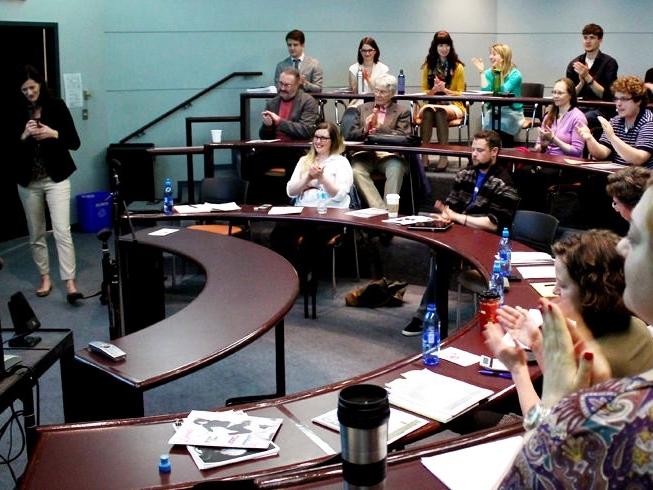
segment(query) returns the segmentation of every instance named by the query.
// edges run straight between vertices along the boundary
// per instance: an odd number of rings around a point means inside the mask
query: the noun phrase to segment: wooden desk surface
[[[137,389],[146,390],[180,377],[227,356],[261,336],[283,319],[294,303],[299,291],[298,279],[294,268],[282,257],[267,248],[238,238],[218,235],[196,230],[181,228],[175,233],[165,236],[151,236],[153,229],[141,230],[135,235],[139,244],[154,247],[189,258],[204,268],[206,280],[203,290],[189,305],[177,313],[151,326],[111,341],[128,354],[122,362],[112,362],[85,348],[76,352],[76,358]],[[273,282],[278,287],[269,287]]]
[[[184,448],[172,448],[171,453],[172,472],[162,477],[157,470],[158,456],[170,450],[167,441],[172,433],[172,422],[183,414],[95,423],[42,427],[38,429],[39,439],[34,456],[25,473],[25,488],[37,488],[54,485],[69,488],[117,488],[174,486],[180,488],[190,488],[195,482],[207,479],[239,479],[260,477],[281,472],[312,467],[331,458],[305,434],[307,430],[339,452],[339,434],[312,423],[310,419],[336,407],[337,393],[345,386],[363,381],[382,385],[411,369],[422,369],[421,354],[416,355],[369,373],[323,387],[273,400],[239,406],[253,415],[283,417],[284,421],[276,440],[282,449],[278,456],[204,471],[199,471]],[[446,233],[419,232],[383,223],[381,218],[362,219],[345,215],[343,210],[330,209],[326,216],[318,216],[314,210],[306,208],[301,216],[265,216],[269,219],[300,219],[355,224],[368,228],[391,229],[395,233],[439,248],[448,249],[472,262],[486,275],[493,261],[498,239],[495,235],[456,225]],[[509,379],[478,375],[478,366],[462,367],[443,360],[440,364],[429,369],[492,390],[496,399],[515,389]],[[477,324],[472,322],[444,341],[443,346],[453,346],[478,354],[489,354]],[[513,284],[507,295],[507,301],[527,307],[535,306],[538,296],[525,280]],[[233,216],[264,218],[264,214],[247,206]],[[415,437],[431,434],[441,426],[436,421],[432,423]],[[515,250],[527,249],[515,243]],[[535,368],[531,369],[534,376],[540,372]]]
[[[339,453],[340,446],[339,434],[311,422],[311,418],[321,414],[335,407],[339,390],[348,385],[363,382],[382,384],[398,377],[407,370],[424,368],[419,354],[370,373],[338,383],[275,400],[255,403],[238,407],[253,415],[284,418],[275,442],[282,448],[278,456],[245,462],[204,471],[199,471],[184,447],[171,447],[166,443],[173,433],[172,422],[187,414],[181,414],[84,424],[38,427],[38,444],[24,476],[24,488],[56,487],[69,489],[102,488],[156,488],[170,486],[177,488],[190,488],[195,482],[212,479],[220,480],[266,478],[274,474],[313,468],[318,464],[328,461],[330,457],[305,434],[308,430]],[[510,380],[479,375],[477,366],[463,368],[442,359],[440,365],[428,369],[502,393],[513,388]],[[477,325],[470,325],[445,341],[444,346],[450,345],[481,354],[488,354]],[[166,475],[159,474],[157,467],[158,455],[169,453],[173,471]],[[436,431],[441,425],[433,421],[423,435]]]

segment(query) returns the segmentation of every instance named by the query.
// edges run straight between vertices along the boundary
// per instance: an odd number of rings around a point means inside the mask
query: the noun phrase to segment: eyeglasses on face
[[[360,52],[364,54],[371,53],[375,52],[376,50],[372,48],[366,49],[361,48],[360,51]]]
[[[313,138],[314,141],[317,141],[324,142],[329,140],[332,139],[328,136],[314,135]]]
[[[618,102],[625,102],[629,101],[633,99],[633,97],[614,97],[613,100],[615,103]]]
[[[294,86],[296,84],[292,83],[286,83],[279,81],[278,84],[279,87],[284,88],[289,88]]]

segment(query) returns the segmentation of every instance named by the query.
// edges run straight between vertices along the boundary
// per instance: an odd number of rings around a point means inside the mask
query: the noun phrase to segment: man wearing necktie
[[[320,62],[316,59],[309,56],[304,52],[305,36],[303,32],[299,30],[292,30],[286,36],[286,41],[288,52],[290,56],[278,63],[275,72],[275,86],[277,86],[279,81],[279,77],[283,70],[290,67],[297,69],[300,73],[300,87],[307,92],[322,92],[323,72]]]
[[[364,140],[368,134],[382,133],[389,134],[411,134],[410,109],[400,106],[391,100],[397,89],[397,80],[394,76],[387,74],[378,77],[375,81],[374,101],[365,103],[358,107],[353,126],[345,138],[351,140]],[[391,193],[399,194],[407,165],[406,161],[399,155],[395,153],[379,151],[362,151],[354,154],[352,160],[355,185],[364,198],[369,207],[386,209],[385,196]],[[385,175],[384,196],[380,195],[370,175],[375,169]]]

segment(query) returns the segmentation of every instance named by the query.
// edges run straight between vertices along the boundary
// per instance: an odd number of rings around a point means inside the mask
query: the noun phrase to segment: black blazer
[[[32,168],[37,146],[48,176],[55,182],[63,181],[71,175],[77,168],[68,150],[76,150],[80,147],[81,143],[71,115],[62,99],[51,99],[43,101],[40,122],[58,131],[59,137],[38,141],[30,137],[20,142],[20,137],[30,116],[28,111],[24,111],[24,114],[16,128],[17,133],[18,147],[14,164],[14,174],[17,182],[22,186],[26,186],[30,183],[32,175]]]

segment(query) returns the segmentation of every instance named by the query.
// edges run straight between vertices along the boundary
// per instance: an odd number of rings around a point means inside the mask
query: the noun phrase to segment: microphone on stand
[[[127,206],[120,193],[120,181],[118,171],[121,167],[121,162],[116,159],[110,160],[110,166],[113,178],[114,179],[115,191],[110,194],[115,200],[119,200],[126,215],[129,228],[132,237],[132,241],[135,242],[137,241],[135,234],[134,228],[129,211],[127,210]]]

